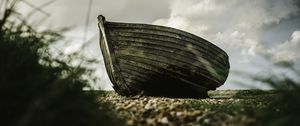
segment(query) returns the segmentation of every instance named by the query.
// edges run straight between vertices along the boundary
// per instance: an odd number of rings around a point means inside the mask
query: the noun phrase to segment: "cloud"
[[[286,41],[283,43],[279,45],[275,48],[268,50],[268,52],[271,57],[272,61],[276,63],[277,62],[286,61],[290,62],[291,61],[295,61],[299,59],[300,57],[300,31],[294,31],[291,36],[290,40]]]
[[[171,12],[169,18],[162,18],[157,20],[153,22],[155,24],[168,26],[177,28],[193,33],[211,41],[229,51],[233,48],[237,48],[241,49],[242,55],[253,56],[264,49],[263,43],[259,41],[259,35],[263,30],[264,26],[281,23],[279,22],[283,20],[288,19],[299,12],[299,8],[295,5],[294,6],[293,0],[284,0],[286,1],[278,0],[259,0],[245,1],[235,0],[229,1],[205,0],[200,1],[196,0],[177,0],[174,2],[170,3],[170,8]]]

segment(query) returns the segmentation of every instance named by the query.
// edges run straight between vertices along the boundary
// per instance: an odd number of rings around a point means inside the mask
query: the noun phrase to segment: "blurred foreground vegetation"
[[[85,60],[84,57],[78,56],[78,54],[72,54],[63,58],[57,57],[51,57],[48,46],[64,37],[58,32],[49,31],[37,32],[23,21],[19,23],[9,20],[15,12],[14,13],[13,7],[9,7],[1,14],[4,14],[0,20],[0,100],[1,98],[0,111],[1,115],[0,122],[0,126],[51,126],[62,125],[66,126],[73,125],[99,126],[100,125],[117,125],[118,121],[116,117],[112,117],[107,111],[106,104],[98,102],[96,95],[92,92],[88,92],[83,91],[83,88],[88,87],[88,81],[82,76],[90,76],[92,71],[79,65],[68,65],[76,58],[81,57],[80,60]]]
[[[273,88],[274,90],[278,95],[273,97],[270,97],[270,104],[271,103],[266,110],[260,113],[259,114],[260,120],[259,120],[263,125],[278,126],[299,126],[300,124],[300,119],[299,121],[300,113],[300,83],[298,79],[300,78],[300,71],[295,65],[293,62],[282,61],[275,64],[275,66],[285,70],[285,72],[276,74],[272,73],[264,73],[268,76],[257,76],[251,77],[255,80],[263,83]],[[275,109],[276,113],[273,113]]]

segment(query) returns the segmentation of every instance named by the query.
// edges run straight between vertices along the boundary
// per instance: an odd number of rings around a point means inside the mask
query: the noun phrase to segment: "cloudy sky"
[[[290,61],[295,63],[296,67],[300,66],[300,4],[299,0],[229,0],[225,1],[215,0],[93,0],[87,30],[86,39],[84,36],[85,26],[89,2],[88,0],[54,0],[51,4],[43,8],[44,12],[37,12],[32,14],[30,18],[30,23],[41,29],[49,28],[54,29],[65,27],[72,27],[72,30],[66,33],[66,42],[58,45],[58,48],[66,53],[79,50],[84,40],[89,41],[87,45],[82,51],[87,55],[99,59],[99,65],[96,72],[102,81],[96,85],[97,88],[112,89],[111,84],[106,74],[98,42],[97,15],[101,14],[105,16],[107,20],[112,21],[144,23],[168,26],[184,30],[206,39],[225,50],[229,54],[231,67],[230,74],[226,82],[220,89],[268,88],[260,83],[250,81],[248,77],[241,73],[256,75],[272,72],[281,71],[272,64],[284,61]],[[21,3],[16,8],[26,17],[32,12],[32,5],[40,6],[52,0],[26,0],[33,5]]]

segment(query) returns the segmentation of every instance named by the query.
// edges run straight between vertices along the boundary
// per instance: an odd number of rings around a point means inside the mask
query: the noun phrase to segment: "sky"
[[[57,29],[71,26],[71,30],[65,33],[66,39],[55,47],[67,54],[79,50],[88,56],[99,60],[99,64],[96,68],[96,75],[100,78],[100,82],[93,86],[97,89],[103,89],[110,90],[112,85],[106,73],[99,45],[99,34],[96,17],[100,14],[104,15],[108,21],[142,23],[168,26],[186,31],[201,37],[211,42],[220,47],[228,53],[231,67],[229,76],[225,84],[217,89],[246,89],[253,88],[268,89],[269,87],[261,83],[252,81],[248,75],[264,75],[267,73],[286,72],[273,65],[283,61],[293,62],[298,69],[300,65],[300,0],[229,0],[225,1],[215,0],[92,0],[91,9],[86,30],[86,34],[84,36],[88,13],[89,0],[53,0],[53,3],[43,7],[43,12],[39,11],[27,16],[34,9],[24,2],[19,3],[16,10],[29,19],[29,23],[35,26],[39,29]],[[25,0],[29,3],[37,7],[43,5],[51,0]],[[83,43],[87,43],[84,49],[80,48]],[[299,81],[299,77],[294,79]]]

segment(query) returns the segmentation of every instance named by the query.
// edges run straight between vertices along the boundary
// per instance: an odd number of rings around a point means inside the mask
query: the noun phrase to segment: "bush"
[[[269,105],[269,109],[259,114],[260,116],[259,120],[258,120],[262,126],[295,126],[299,126],[300,124],[300,120],[298,119],[300,116],[300,82],[296,81],[291,77],[284,74],[277,75],[275,74],[271,74],[268,76],[263,77],[261,76],[253,77],[254,80],[259,81],[268,85],[274,89],[277,93],[278,95],[272,99],[272,103]],[[294,75],[294,77],[300,77],[300,71],[296,69],[293,63],[291,62],[282,62],[278,64],[275,66],[280,67],[288,71]]]
[[[67,61],[71,60],[73,56],[69,56],[66,60],[59,60],[50,56],[48,49],[50,44],[62,38],[60,34],[56,32],[37,32],[25,24],[24,23],[17,25],[2,18],[0,22],[4,22],[0,30],[0,97],[1,101],[0,108],[0,112],[2,115],[0,121],[0,126],[13,126],[17,125],[24,126],[44,126],[67,125],[86,125],[90,126],[97,125],[117,125],[114,118],[107,114],[105,105],[98,102],[94,93],[88,93],[83,91],[83,88],[87,86],[87,80],[82,77],[84,75],[88,75],[92,72],[85,68],[78,66],[70,66]]]

